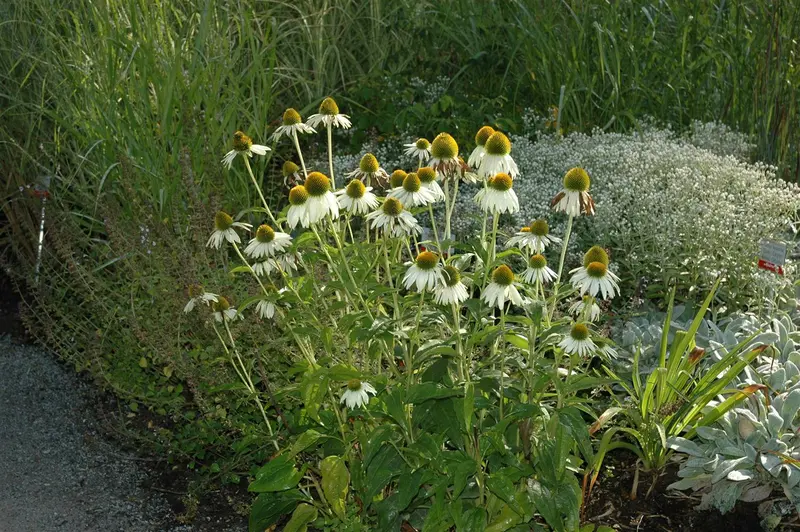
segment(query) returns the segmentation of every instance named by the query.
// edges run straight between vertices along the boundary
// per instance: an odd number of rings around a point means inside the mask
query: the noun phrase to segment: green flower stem
[[[572,230],[574,216],[570,215],[568,220],[559,261],[559,266],[556,280],[554,284],[553,298],[554,300],[549,314],[548,315],[548,322],[551,320],[555,311],[556,303],[560,286],[566,255]]]
[[[236,364],[226,344],[222,338],[215,324],[212,324],[215,331],[221,342],[226,353],[231,358],[231,362],[240,378],[247,389],[252,394],[260,412],[266,424],[271,441],[276,450],[280,449],[274,434],[272,427],[262,403],[261,402],[257,391],[247,373],[246,369],[235,345],[235,342],[227,322],[223,317],[223,321],[231,343],[231,347],[244,373],[243,375],[236,366]]]
[[[488,248],[487,262],[483,287],[485,288],[488,282],[493,264],[495,260],[497,234],[499,222],[499,213],[494,213],[493,215],[491,244]]]
[[[437,250],[441,259],[443,256],[443,252],[441,246],[440,240],[438,235],[438,231],[436,221],[434,216],[433,207],[432,203],[428,203],[428,208],[431,224],[434,235],[435,243],[436,241]]]
[[[328,122],[327,127],[327,134],[328,154],[328,158],[330,177],[332,189],[336,189],[334,174],[333,158],[332,137],[332,124]]]
[[[300,147],[297,132],[293,130],[292,135],[293,142],[299,158],[301,163],[302,171],[303,169],[304,176],[307,180],[308,175],[304,161],[304,159]]]
[[[500,310],[500,335],[497,341],[498,346],[501,350],[500,381],[500,393],[499,418],[502,420],[504,416],[504,386],[505,378],[504,380],[506,356],[506,350],[503,346],[503,339],[505,323],[505,303]]]
[[[260,187],[255,177],[250,164],[249,159],[246,155],[243,158],[248,172],[261,200],[263,205],[270,220],[275,226],[276,228],[280,228],[280,226],[275,218],[272,213]]]
[[[459,180],[457,177],[454,182],[453,193],[448,209],[447,203],[446,206],[445,229],[445,233],[444,240],[452,240],[451,223],[452,214],[455,207],[455,203],[458,195],[459,185]]]
[[[568,220],[562,247],[556,281],[556,288],[560,283],[563,271],[564,264],[572,229],[574,216],[570,215]]]
[[[470,377],[469,377],[471,361],[467,360],[465,352],[462,345],[460,328],[460,309],[454,302],[451,307],[453,317],[454,331],[456,338],[456,350],[459,363],[459,379],[463,381],[470,382]]]
[[[328,214],[327,219],[331,226],[332,233],[338,250],[342,258],[342,261],[344,265],[349,279],[356,291],[356,294],[371,320],[375,320],[371,312],[359,289],[359,287],[354,278],[350,266],[339,237],[335,222],[330,214]]]

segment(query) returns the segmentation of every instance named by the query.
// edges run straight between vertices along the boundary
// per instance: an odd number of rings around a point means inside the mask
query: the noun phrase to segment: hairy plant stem
[[[248,172],[261,200],[263,205],[270,220],[276,228],[280,228],[280,226],[275,218],[272,213],[260,187],[255,177],[250,164],[248,157],[244,156],[243,158]]]
[[[434,235],[435,242],[437,247],[437,251],[441,259],[443,256],[443,252],[441,246],[440,240],[438,234],[438,230],[436,226],[436,222],[433,211],[433,207],[432,203],[428,203],[428,210],[430,218],[432,230]]]
[[[298,135],[296,131],[292,131],[292,139],[299,158],[304,175],[307,180],[308,175],[299,143]]]
[[[256,389],[240,356],[226,319],[223,317],[223,323],[230,339],[231,347],[236,359],[231,355],[231,351],[217,329],[216,324],[211,323],[226,353],[229,357],[234,368],[241,381],[252,395],[263,418],[267,427],[271,441],[276,450],[281,450],[275,437],[272,427],[262,403],[261,402]],[[235,364],[238,360],[239,367]]]
[[[327,127],[327,136],[328,158],[331,185],[334,190],[336,187],[335,182],[333,160],[332,135],[332,124],[328,122]]]

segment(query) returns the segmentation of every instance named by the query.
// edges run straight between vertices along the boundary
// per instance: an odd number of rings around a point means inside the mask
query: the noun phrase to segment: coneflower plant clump
[[[398,165],[384,168],[379,153],[367,152],[351,159],[349,169],[338,168],[330,129],[351,127],[350,119],[329,96],[305,124],[296,109],[286,109],[272,137],[275,142],[289,140],[300,165],[285,163],[279,178],[292,185],[280,201],[269,203],[255,178],[269,153],[238,131],[221,164],[253,185],[256,203],[221,212],[207,222],[209,261],[228,272],[232,285],[192,287],[184,310],[190,318],[204,321],[219,342],[215,352],[237,381],[233,389],[258,412],[258,424],[249,434],[275,451],[251,480],[249,490],[258,494],[251,514],[251,529],[268,529],[285,515],[300,528],[319,520],[334,528],[398,529],[408,513],[418,513],[424,524],[448,530],[467,514],[480,530],[512,511],[514,524],[541,522],[578,527],[581,486],[573,471],[591,472],[593,457],[583,416],[595,414],[581,393],[617,353],[601,328],[611,304],[626,297],[620,277],[613,270],[620,255],[590,237],[604,233],[593,226],[605,211],[592,161],[565,157],[542,189],[543,170],[530,170],[529,144],[488,125],[474,134],[474,145],[463,146],[447,131],[405,144]],[[476,207],[476,231],[469,241],[455,239],[452,227],[464,201]],[[247,322],[266,328],[278,347],[248,345],[244,329]],[[305,163],[306,142],[326,142],[328,161]],[[289,369],[277,379],[261,358],[284,357]],[[544,491],[563,493],[546,511],[541,505]],[[526,220],[509,231],[499,223],[502,216]],[[583,261],[573,261],[567,252],[570,244],[585,250]],[[450,504],[461,508],[454,514],[443,509]],[[313,135],[320,128],[329,133],[321,139]]]

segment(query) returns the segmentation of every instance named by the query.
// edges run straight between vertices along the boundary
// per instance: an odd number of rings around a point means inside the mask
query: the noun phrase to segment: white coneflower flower
[[[588,174],[583,168],[573,168],[566,173],[563,182],[564,188],[555,196],[551,202],[551,206],[554,210],[564,212],[570,216],[576,217],[581,214],[594,215],[594,202],[588,192],[590,185],[590,179]]]
[[[435,291],[434,298],[437,304],[446,305],[452,305],[450,304],[460,305],[470,297],[465,285],[461,281],[461,275],[459,270],[455,266],[448,265],[443,268],[442,277],[444,282]]]
[[[426,138],[419,138],[416,142],[404,145],[406,149],[405,151],[405,155],[417,159],[420,166],[431,157],[431,144]]]
[[[293,140],[295,134],[307,134],[316,133],[315,128],[303,123],[300,115],[294,108],[288,108],[284,113],[282,119],[282,125],[278,127],[271,137],[273,141],[279,140],[281,136],[285,136]]]
[[[418,169],[417,174],[423,188],[429,190],[433,197],[433,201],[436,202],[443,201],[445,198],[444,192],[436,180],[437,176],[437,172],[431,167],[423,167]]]
[[[289,208],[287,212],[287,223],[293,230],[298,224],[305,228],[310,227],[310,222],[308,206],[309,193],[304,185],[296,185],[289,191]]]
[[[575,323],[571,328],[569,334],[565,336],[559,344],[567,354],[577,354],[583,356],[590,354],[596,349],[596,346],[590,337],[590,333],[588,327],[581,323]]]
[[[335,218],[339,216],[339,207],[335,196],[331,190],[331,184],[329,178],[320,172],[310,172],[305,181],[304,186],[309,195],[309,197],[306,203],[309,215],[309,222],[312,224],[319,222],[328,216]]]
[[[369,186],[373,185],[377,187],[385,187],[389,180],[389,175],[380,165],[376,157],[370,153],[366,153],[361,159],[359,163],[359,167],[355,170],[347,174],[348,178],[361,180]]]
[[[229,321],[233,321],[237,319],[243,319],[243,316],[235,309],[231,307],[229,302],[224,296],[218,296],[218,300],[211,304],[214,318],[217,322]]]
[[[300,174],[300,168],[292,161],[287,160],[283,163],[282,168],[282,173],[284,181],[284,185],[288,187],[292,187],[301,182],[302,178]]]
[[[403,282],[406,289],[410,289],[414,284],[419,292],[432,291],[443,283],[442,268],[439,262],[439,256],[429,251],[424,251],[419,253],[415,261],[409,267],[404,277]]]
[[[492,176],[499,173],[506,173],[515,179],[519,174],[518,167],[511,156],[511,143],[507,136],[501,132],[495,131],[487,140],[484,147],[485,152],[480,161],[478,172],[481,176],[486,177]]]
[[[583,316],[588,304],[590,306],[587,317],[590,322],[594,322],[600,317],[601,311],[600,307],[596,304],[591,296],[585,295],[580,299],[571,304],[568,310],[573,316]]]
[[[501,214],[505,212],[513,214],[520,210],[518,198],[512,188],[513,184],[513,179],[508,174],[500,173],[490,178],[487,182],[487,186],[479,190],[474,199],[484,212],[488,212],[494,214]]]
[[[391,189],[388,196],[399,199],[405,206],[409,207],[424,206],[434,202],[434,193],[429,189],[423,187],[420,179],[417,174],[412,172],[406,176],[401,186],[397,187]]]
[[[345,188],[337,190],[335,193],[339,207],[353,215],[365,215],[379,206],[379,202],[373,191],[372,187],[367,187],[360,181],[355,179],[350,181]]]
[[[548,283],[556,278],[556,273],[547,266],[546,258],[542,254],[537,254],[530,257],[527,268],[521,277],[528,283],[533,284],[537,282],[544,284]]]
[[[275,316],[276,307],[273,302],[266,299],[261,299],[258,303],[256,307],[256,311],[262,319],[271,319]]]
[[[513,272],[507,265],[501,265],[492,272],[492,280],[483,291],[482,298],[489,306],[502,309],[507,301],[511,302],[513,305],[520,306],[524,304],[524,300],[515,286]]]
[[[463,162],[460,159],[458,154],[459,150],[458,144],[452,136],[446,133],[440,133],[434,140],[431,145],[431,158],[428,165],[438,172],[446,176],[454,175],[461,167]]]
[[[413,234],[420,235],[422,230],[415,217],[405,210],[402,203],[395,198],[387,198],[381,207],[367,215],[366,219],[371,222],[370,228],[375,229],[383,229],[387,235],[396,237],[403,236],[408,236]]]
[[[506,247],[517,246],[520,250],[535,254],[539,254],[543,253],[547,246],[554,243],[560,243],[561,239],[555,236],[549,235],[549,226],[545,220],[540,219],[533,222],[528,226],[524,227],[511,238],[507,242]]]
[[[230,215],[220,210],[215,216],[215,229],[207,242],[207,246],[219,249],[224,242],[235,243],[240,243],[241,239],[234,229],[239,228],[249,230],[253,227],[249,224],[240,222],[234,222]]]
[[[263,224],[258,227],[255,238],[251,239],[248,245],[245,249],[245,253],[252,258],[259,259],[263,257],[272,257],[277,253],[282,253],[285,249],[291,245],[291,236],[282,232],[276,232],[269,225]]]
[[[471,153],[467,162],[470,167],[474,168],[478,168],[481,160],[485,152],[485,146],[487,139],[496,131],[490,126],[484,126],[479,129],[475,136],[476,148]]]
[[[350,409],[367,405],[369,401],[369,394],[376,395],[376,390],[369,382],[363,382],[358,379],[353,379],[348,382],[346,391],[342,395],[340,403],[344,403]]]
[[[233,162],[237,155],[251,157],[255,154],[260,155],[264,155],[271,149],[266,146],[254,144],[251,138],[241,131],[235,131],[233,138],[233,149],[226,154],[221,161],[227,169],[231,168]]]
[[[284,253],[284,254],[269,258],[265,260],[257,262],[252,265],[253,271],[260,276],[266,276],[279,271],[289,274],[297,270],[297,263],[299,259],[299,254],[295,253]]]
[[[190,299],[186,304],[184,308],[184,313],[188,313],[192,311],[197,304],[204,304],[209,305],[213,302],[217,301],[219,296],[213,293],[205,292],[201,286],[195,285],[190,285],[188,289]]]
[[[313,114],[307,118],[307,124],[315,129],[321,125],[328,127],[334,127],[344,129],[348,129],[352,126],[348,115],[341,114],[337,104],[334,99],[330,97],[326,97],[321,103],[317,114]]]
[[[593,246],[584,257],[584,265],[571,271],[572,275],[571,280],[573,286],[580,289],[580,294],[583,295],[587,293],[594,297],[601,293],[604,299],[611,299],[619,292],[618,277],[608,270],[608,257],[606,252],[600,246]]]

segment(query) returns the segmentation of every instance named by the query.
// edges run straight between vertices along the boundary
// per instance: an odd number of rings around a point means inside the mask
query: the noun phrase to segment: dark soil
[[[646,532],[699,531],[756,532],[761,530],[757,503],[738,502],[730,513],[722,514],[716,510],[703,511],[696,509],[700,499],[684,492],[668,491],[667,486],[676,480],[677,465],[671,464],[659,478],[649,498],[644,498],[653,481],[653,476],[640,472],[637,497],[632,500],[630,496],[635,472],[636,457],[631,453],[619,452],[605,460],[608,465],[598,479],[584,513],[584,520],[595,524],[610,526],[618,530],[630,530]]]

